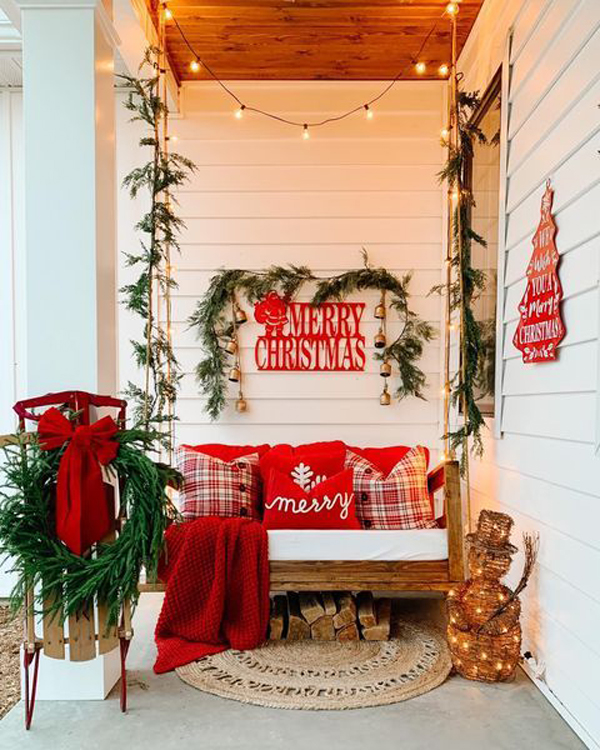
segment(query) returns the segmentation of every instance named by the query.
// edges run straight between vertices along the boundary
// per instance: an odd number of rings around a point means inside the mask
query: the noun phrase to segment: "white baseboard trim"
[[[581,740],[589,750],[600,750],[600,745],[586,730],[552,691],[545,682],[536,677],[532,668],[525,662],[520,665],[526,675],[540,691],[553,707]]]

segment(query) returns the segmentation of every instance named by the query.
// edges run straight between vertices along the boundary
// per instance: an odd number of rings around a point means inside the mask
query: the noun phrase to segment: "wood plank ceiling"
[[[180,80],[195,80],[209,78],[204,69],[194,72],[189,68],[193,57],[190,47],[223,80],[389,80],[402,71],[402,79],[437,78],[439,65],[450,62],[450,22],[444,12],[448,0],[209,0],[205,5],[196,0],[167,0],[174,19],[167,22],[167,46],[171,62]],[[461,49],[471,29],[483,0],[461,0],[458,18],[458,42]],[[419,58],[427,64],[425,76],[418,76],[414,66],[415,58],[429,34]],[[158,0],[150,0],[156,15],[159,7]],[[187,38],[189,47],[177,29],[178,23]]]

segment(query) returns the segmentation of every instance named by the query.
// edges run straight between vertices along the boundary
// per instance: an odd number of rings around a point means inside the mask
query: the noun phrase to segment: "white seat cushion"
[[[328,560],[415,561],[444,560],[448,558],[447,530],[437,529],[401,530],[268,530],[269,548],[269,559],[273,561],[318,561]]]

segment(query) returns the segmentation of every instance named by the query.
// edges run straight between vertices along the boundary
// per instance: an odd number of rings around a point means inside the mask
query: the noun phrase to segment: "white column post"
[[[114,393],[116,388],[115,131],[113,42],[112,25],[103,5],[92,0],[18,0],[22,10],[24,123],[27,317],[27,389],[30,396],[67,388],[78,388],[93,392]]]
[[[19,0],[23,46],[23,100],[25,184],[25,308],[27,323],[26,365],[28,397],[71,388],[112,395],[117,390],[116,269],[116,221],[114,56],[115,34],[104,4],[92,0]],[[79,663],[43,658],[40,665],[38,699],[103,699],[118,679],[118,653],[114,651],[92,661]]]

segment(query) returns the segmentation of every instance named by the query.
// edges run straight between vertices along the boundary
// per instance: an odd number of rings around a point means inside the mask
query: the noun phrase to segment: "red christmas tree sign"
[[[556,360],[558,343],[565,337],[566,330],[560,315],[560,306],[563,295],[563,291],[558,275],[558,266],[560,257],[555,244],[556,226],[552,213],[553,191],[548,180],[541,204],[541,219],[532,240],[534,250],[526,272],[527,278],[527,286],[519,307],[519,322],[513,338],[513,345],[521,351],[524,363],[538,363]]]

